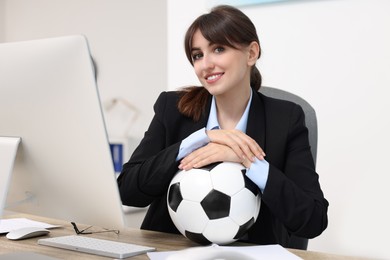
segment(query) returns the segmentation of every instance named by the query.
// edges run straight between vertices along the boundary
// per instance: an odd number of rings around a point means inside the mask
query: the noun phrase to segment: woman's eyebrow
[[[191,49],[191,53],[195,51],[199,51],[202,49],[198,47],[192,47]]]

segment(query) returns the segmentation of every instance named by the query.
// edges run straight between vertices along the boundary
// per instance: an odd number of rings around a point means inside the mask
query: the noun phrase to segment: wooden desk
[[[118,235],[110,232],[87,235],[92,237],[123,242],[138,244],[153,247],[158,251],[165,251],[178,250],[199,245],[187,239],[181,235],[170,234],[158,232],[141,230],[130,228],[126,228]],[[15,241],[9,240],[3,235],[0,238],[0,254],[15,252],[33,252],[61,259],[111,259],[109,258],[73,251],[38,245],[37,242],[41,237],[32,238],[24,240]],[[22,214],[8,217],[25,217],[33,220],[40,221],[55,225],[60,225],[63,227],[51,229],[49,237],[54,237],[75,234],[74,230],[70,223],[65,221]],[[289,251],[306,260],[331,260],[342,260],[363,259],[358,258],[308,251],[289,249]],[[149,259],[146,254],[128,258],[134,260],[142,259],[145,260]],[[80,228],[87,227],[86,225],[80,225]]]

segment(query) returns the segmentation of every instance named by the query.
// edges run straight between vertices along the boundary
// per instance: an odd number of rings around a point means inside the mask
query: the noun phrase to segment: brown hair
[[[221,5],[213,8],[211,12],[200,16],[191,24],[186,33],[184,42],[186,55],[189,62],[193,65],[192,55],[191,57],[193,35],[198,29],[202,33],[203,37],[213,44],[219,44],[237,49],[241,46],[247,46],[254,41],[260,45],[255,26],[247,16],[237,8],[225,5]],[[203,87],[192,86],[183,88],[181,92],[181,97],[178,103],[178,108],[180,112],[196,121],[200,119],[201,114],[204,113],[209,94],[209,92]],[[257,91],[261,88],[262,77],[255,65],[252,68],[250,81],[251,87]],[[261,52],[260,49],[258,58],[260,58]]]

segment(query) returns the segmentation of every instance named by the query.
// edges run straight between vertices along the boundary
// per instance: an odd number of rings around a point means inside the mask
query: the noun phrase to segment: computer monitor
[[[18,146],[20,142],[20,138],[16,137],[0,137],[0,217],[2,216],[6,201],[6,198],[8,193],[8,189],[14,162]],[[1,223],[1,218],[0,221]]]
[[[124,217],[103,116],[90,53],[86,37],[79,35],[0,44],[0,136],[11,137],[22,137],[17,153],[7,199],[7,211],[20,212],[61,219],[108,228],[120,228],[124,226]]]

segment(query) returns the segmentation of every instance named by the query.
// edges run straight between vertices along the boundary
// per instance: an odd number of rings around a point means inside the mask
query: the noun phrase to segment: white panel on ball
[[[199,203],[184,200],[180,205],[177,211],[177,217],[178,221],[185,229],[186,230],[190,230],[197,233],[202,233],[209,220],[207,216]]]
[[[224,191],[227,195],[232,196],[243,188],[244,188],[245,184],[244,180],[241,175],[235,173],[245,169],[243,165],[235,163],[225,162],[225,163],[217,165],[212,172],[211,177],[214,189]]]
[[[260,209],[259,205],[260,203],[259,201],[254,194],[250,191],[246,189],[242,189],[241,191],[233,196],[231,202],[231,206],[230,217],[240,225],[244,224],[245,223],[253,216],[256,220]],[[245,203],[241,202],[245,201]]]
[[[206,227],[203,233],[204,236],[209,240],[216,244],[220,244],[220,245],[234,242],[237,239],[234,239],[234,238],[238,231],[239,227],[231,218],[228,217],[216,220],[211,220]]]
[[[211,182],[210,175],[209,173],[203,170],[199,169],[193,169],[193,170],[186,172],[184,172],[184,177],[186,174],[191,175],[196,175],[196,178],[191,177],[183,178],[180,184],[181,189],[183,198],[187,200],[200,202],[209,192],[213,187]]]

